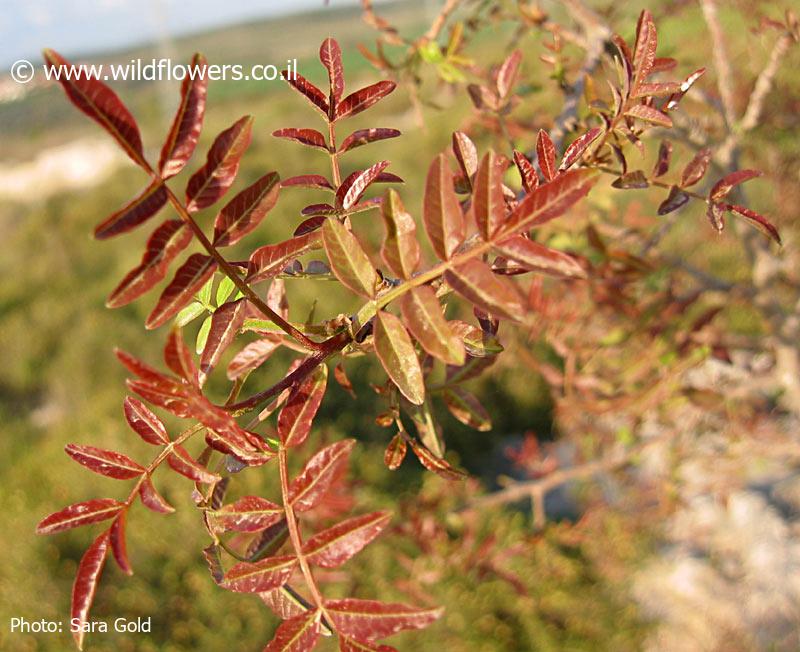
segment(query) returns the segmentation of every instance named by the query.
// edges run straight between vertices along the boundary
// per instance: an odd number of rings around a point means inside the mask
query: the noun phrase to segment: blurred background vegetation
[[[44,539],[33,535],[37,521],[64,505],[97,496],[120,496],[123,485],[77,468],[62,451],[72,441],[120,450],[143,461],[151,452],[127,430],[121,417],[125,375],[111,352],[117,345],[152,363],[159,362],[163,337],[145,333],[143,323],[155,294],[114,312],[104,309],[104,299],[120,278],[139,261],[148,228],[121,241],[93,242],[89,236],[94,225],[133,196],[145,179],[119,156],[108,152],[105,136],[65,100],[59,87],[45,86],[0,105],[0,339],[3,359],[0,368],[0,500],[4,513],[0,535],[0,648],[17,651],[70,649],[69,635],[10,635],[7,624],[12,616],[66,620],[75,567],[89,541],[84,528]],[[427,631],[393,639],[400,649],[439,650],[638,650],[650,627],[627,591],[632,572],[653,552],[659,519],[642,516],[629,499],[600,510],[591,490],[583,496],[588,507],[577,530],[559,522],[534,535],[527,511],[489,510],[467,525],[449,515],[463,497],[490,485],[504,466],[503,446],[528,430],[550,438],[552,406],[546,384],[512,363],[514,342],[506,342],[512,353],[475,386],[495,420],[492,432],[477,434],[442,413],[448,444],[475,479],[455,489],[409,460],[395,473],[382,466],[383,451],[391,433],[372,423],[374,395],[368,384],[382,381],[376,365],[347,365],[359,399],[355,403],[337,387],[330,388],[316,436],[330,440],[352,435],[359,440],[349,475],[359,511],[393,507],[395,528],[351,563],[350,573],[325,576],[330,592],[446,606],[445,617]],[[155,481],[178,513],[165,517],[135,507],[129,527],[129,550],[136,575],[127,579],[110,561],[95,602],[93,619],[153,617],[153,633],[89,635],[87,651],[257,650],[267,641],[278,622],[256,597],[229,593],[214,586],[200,552],[208,543],[183,480],[161,471]],[[355,7],[337,8],[212,30],[170,41],[169,57],[184,62],[197,50],[216,63],[278,63],[296,56],[301,73],[321,84],[325,73],[315,60],[319,42],[331,34],[342,44],[350,89],[378,77],[355,47],[374,38]],[[200,158],[216,133],[247,112],[256,118],[253,144],[244,159],[237,189],[275,168],[284,176],[327,171],[325,155],[270,137],[278,127],[319,127],[316,116],[297,95],[278,82],[225,82],[211,83]],[[418,193],[428,161],[448,145],[451,131],[467,121],[472,112],[464,87],[432,94],[439,106],[424,106],[425,126],[420,126],[402,90],[346,126],[399,127],[403,137],[354,151],[345,162],[354,169],[378,159],[392,160],[391,171],[406,179],[408,209],[418,215]],[[797,117],[800,113],[798,65],[785,67],[769,108],[774,117],[770,133],[756,132],[747,143],[748,166],[767,168],[773,180],[753,187],[752,203],[784,228],[797,207]],[[630,40],[638,12],[647,5],[657,18],[661,56],[677,56],[683,73],[709,62],[709,45],[698,7],[668,0],[627,3],[615,12],[615,27]],[[114,83],[115,89],[139,120],[147,150],[155,155],[175,107],[177,83]],[[686,217],[664,244],[736,281],[742,254],[734,236],[693,238],[703,221]],[[528,88],[522,109],[544,126],[559,108],[560,95],[548,69],[538,61],[542,40],[535,34],[522,39]],[[311,190],[284,191],[278,207],[259,230],[238,246],[241,256],[259,244],[286,238],[299,222],[299,208],[315,199]],[[317,315],[333,316],[350,309],[331,285],[287,281],[294,319],[302,320],[315,300]],[[751,77],[767,46],[752,37],[736,11],[724,11],[722,17],[735,64]],[[424,3],[415,0],[379,6],[382,14],[408,34],[422,33],[429,17]],[[474,43],[469,55],[486,63],[500,60],[514,25],[502,25]],[[653,215],[658,201],[601,189],[593,201],[600,209],[622,214],[633,200]],[[435,527],[414,521],[414,504],[426,501],[440,521],[422,554],[407,529]],[[276,487],[267,467],[243,475],[246,492],[270,496]],[[105,63],[163,55],[156,45],[91,57]],[[743,308],[726,316],[735,332],[758,335],[760,324]],[[511,551],[501,570],[482,564],[482,545]],[[277,357],[251,381],[266,384],[284,369],[289,358]],[[63,181],[63,166],[82,166],[72,170],[77,181]],[[377,239],[383,231],[377,220],[365,230]],[[776,171],[774,160],[791,163]]]

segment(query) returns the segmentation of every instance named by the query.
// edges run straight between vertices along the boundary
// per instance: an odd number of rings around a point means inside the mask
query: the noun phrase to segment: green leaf
[[[374,324],[375,350],[380,361],[390,378],[402,393],[412,404],[419,405],[423,403],[425,394],[424,382],[421,367],[412,342],[405,328],[399,318],[392,314],[384,311],[379,311],[376,316]]]
[[[226,302],[236,287],[230,277],[224,276],[217,287],[216,298],[216,305],[219,306]]]
[[[201,354],[205,347],[211,327],[212,319],[212,315],[208,315],[202,324],[198,332],[196,342],[196,353]]]
[[[213,275],[201,289],[196,296],[197,301],[207,307],[211,306],[211,301],[212,291],[214,280]]]
[[[190,304],[180,311],[176,317],[176,325],[178,328],[182,328],[207,311],[205,306],[195,301]]]

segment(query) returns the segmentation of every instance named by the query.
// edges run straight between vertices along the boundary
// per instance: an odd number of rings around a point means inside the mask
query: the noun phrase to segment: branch
[[[729,128],[733,126],[735,122],[734,97],[732,83],[732,68],[725,47],[725,39],[719,22],[715,0],[699,0],[705,21],[708,27],[712,41],[712,52],[714,64],[717,75],[717,85],[721,100],[723,116]]]

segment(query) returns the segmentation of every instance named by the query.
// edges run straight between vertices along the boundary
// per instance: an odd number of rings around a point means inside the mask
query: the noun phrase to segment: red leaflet
[[[328,73],[330,88],[330,102],[334,111],[343,94],[345,86],[344,73],[342,62],[342,55],[340,47],[337,41],[332,38],[328,38],[323,41],[319,51],[319,56],[320,60],[325,67]]]
[[[336,206],[345,210],[347,210],[357,203],[370,184],[374,182],[383,170],[389,165],[389,161],[381,161],[364,170],[356,171],[350,174],[341,184],[336,192]]]
[[[367,255],[354,235],[341,223],[336,219],[327,219],[323,225],[322,231],[323,242],[331,268],[340,282],[354,292],[370,299],[374,296],[380,280]]]
[[[328,152],[328,146],[324,136],[317,130],[305,128],[285,128],[276,130],[271,134],[275,137],[292,140],[308,146],[322,149]]]
[[[658,215],[665,215],[678,209],[690,201],[690,196],[677,186],[671,186],[668,197],[658,206]]]
[[[720,233],[724,230],[725,224],[724,214],[725,212],[724,204],[713,202],[708,204],[707,213],[707,217],[710,223],[715,230]]]
[[[334,568],[340,566],[356,554],[378,536],[390,522],[392,516],[386,512],[376,512],[369,514],[350,518],[319,533],[303,544],[303,552],[309,562],[327,568]]]
[[[483,158],[475,176],[472,207],[474,215],[480,233],[486,241],[491,238],[502,224],[505,216],[505,202],[503,197],[502,178],[503,172],[497,164],[497,160],[494,152],[490,150]]]
[[[229,380],[233,380],[257,368],[263,364],[281,344],[280,340],[265,338],[249,344],[232,359],[227,369],[227,376]]]
[[[241,158],[250,143],[253,118],[245,115],[230,127],[219,134],[209,150],[206,162],[189,180],[186,190],[187,209],[190,213],[208,207],[220,199],[231,186],[237,174]]]
[[[663,140],[660,145],[657,159],[653,170],[652,177],[657,178],[666,174],[669,169],[673,147],[671,142],[667,140]]]
[[[394,274],[404,279],[409,279],[418,266],[420,258],[419,245],[416,236],[416,227],[414,219],[407,213],[396,191],[389,189],[384,196],[381,210],[386,230],[386,234],[381,250],[382,259]]]
[[[478,165],[478,159],[477,150],[472,140],[464,133],[460,131],[454,131],[452,137],[452,149],[459,164],[467,180],[471,183],[471,179],[477,171]]]
[[[475,396],[457,385],[444,390],[443,397],[444,401],[448,409],[453,416],[462,423],[476,430],[483,432],[491,430],[492,426],[490,417],[487,411]]]
[[[340,636],[339,641],[339,648],[340,652],[397,652],[396,648],[386,645],[381,645],[359,641],[345,636]]]
[[[281,187],[305,187],[314,189],[329,190],[335,190],[326,177],[316,174],[308,174],[306,175],[301,175],[288,178],[281,181]]]
[[[184,249],[188,246],[192,239],[192,235],[184,222],[179,220],[166,220],[154,231],[148,240],[144,254],[139,265],[128,273],[107,299],[106,306],[110,308],[116,308],[126,305],[146,292],[163,279],[170,262]]]
[[[337,105],[334,119],[338,120],[355,115],[367,109],[389,94],[395,89],[396,85],[393,81],[384,80],[354,92],[346,97]]]
[[[93,542],[82,557],[78,567],[72,591],[71,610],[71,622],[76,623],[77,627],[71,628],[74,640],[81,650],[86,631],[84,627],[88,620],[88,615],[93,602],[100,575],[104,566],[108,551],[109,535],[107,531],[100,534]]]
[[[297,563],[297,558],[291,555],[266,558],[256,563],[242,562],[236,564],[226,573],[221,584],[224,588],[236,592],[255,593],[267,591],[280,587],[288,581]]]
[[[710,192],[709,197],[712,201],[720,199],[724,197],[737,185],[754,178],[762,176],[762,171],[746,169],[733,172],[727,175],[717,182],[712,188]]]
[[[685,94],[697,80],[704,74],[706,69],[703,67],[689,75],[680,85],[680,91],[670,96],[663,108],[666,111],[672,110],[676,108]]]
[[[330,445],[315,454],[307,463],[300,475],[293,480],[289,488],[289,500],[296,511],[302,512],[313,508],[325,495],[336,478],[343,472],[352,449],[355,443],[354,439],[346,439]]]
[[[320,234],[311,232],[276,244],[266,245],[255,250],[251,255],[249,260],[247,282],[253,284],[269,279],[279,274],[292,260],[316,247],[320,241]]]
[[[427,175],[423,207],[423,217],[425,229],[436,253],[441,259],[449,259],[464,240],[466,233],[466,224],[453,186],[452,173],[449,168],[444,154],[439,154],[430,167]]]
[[[542,173],[546,181],[551,181],[554,177],[556,173],[556,169],[555,165],[556,155],[555,147],[550,137],[545,131],[540,129],[538,133],[536,147],[539,166]]]
[[[187,394],[184,392],[176,392],[176,390],[171,388],[166,388],[162,385],[155,385],[144,381],[127,379],[126,383],[127,387],[133,392],[137,394],[150,403],[163,408],[180,418],[185,418],[190,416],[189,404],[187,400]]]
[[[221,306],[214,312],[205,346],[201,355],[199,381],[201,387],[218,362],[222,354],[233,341],[244,323],[247,310],[247,300],[243,298],[236,301],[228,302]]]
[[[398,317],[388,312],[380,310],[376,315],[374,323],[374,343],[375,351],[383,367],[392,381],[409,401],[416,405],[420,405],[424,402],[425,394],[425,387],[421,367],[413,344],[405,327]]]
[[[167,461],[171,468],[182,475],[196,482],[212,484],[221,480],[220,476],[211,472],[192,458],[186,450],[181,446],[175,445],[172,450],[173,452],[168,456]]]
[[[563,171],[568,169],[576,162],[577,162],[583,153],[602,132],[602,128],[592,128],[586,133],[578,138],[569,145],[565,151],[560,165],[558,171]]]
[[[625,111],[625,115],[631,117],[636,118],[660,126],[668,128],[672,127],[672,120],[667,115],[652,107],[643,104],[639,104],[631,107]]]
[[[73,504],[48,516],[38,524],[36,530],[37,534],[51,534],[77,527],[113,518],[125,506],[115,499],[105,498],[107,499],[95,499]]]
[[[215,524],[225,531],[231,530],[241,532],[258,532],[281,520],[284,515],[283,508],[267,500],[257,496],[244,496],[235,502],[224,506],[219,509],[208,512],[209,516],[213,518]]]
[[[126,397],[124,401],[124,411],[126,419],[131,428],[146,442],[155,445],[165,445],[169,443],[169,439],[164,424],[140,401],[131,397]]]
[[[312,204],[305,207],[301,210],[301,215],[334,215],[336,212],[336,208],[326,203],[319,203],[317,204]]]
[[[246,465],[259,465],[268,461],[273,456],[259,436],[242,429],[230,413],[214,405],[201,394],[193,394],[190,399],[189,409],[192,416],[208,428],[206,439],[207,444],[212,448],[233,456]]]
[[[181,85],[181,99],[171,127],[161,151],[159,166],[161,177],[167,179],[179,173],[184,167],[194,152],[201,132],[206,104],[208,80],[205,74],[206,60],[200,53],[194,55],[190,65],[195,74],[187,74]]]
[[[138,493],[143,504],[150,509],[158,513],[171,513],[175,511],[173,507],[158,493],[151,481],[147,476],[139,487]]]
[[[145,168],[141,137],[135,120],[116,94],[103,83],[89,76],[85,70],[75,68],[76,74],[69,80],[65,74],[60,75],[59,81],[69,98],[76,107],[96,122],[115,138],[131,159],[141,167]],[[52,49],[44,49],[43,54],[47,66],[53,71],[58,68],[65,70],[72,65]]]
[[[369,600],[346,599],[342,600],[328,600],[325,604],[326,611],[330,616],[337,630],[356,639],[369,641],[390,636],[402,630],[420,629],[428,626],[443,614],[443,609],[420,609],[402,604],[392,604]]]
[[[320,635],[320,616],[317,610],[311,610],[283,622],[276,631],[274,637],[266,647],[263,652],[308,652],[314,648]]]
[[[257,227],[270,210],[274,207],[277,202],[280,187],[278,174],[273,171],[262,176],[259,180],[236,195],[221,211],[215,218],[213,243],[217,246],[226,246],[234,244]]]
[[[407,451],[407,445],[403,435],[399,433],[394,436],[385,450],[384,459],[385,465],[391,470],[396,470],[402,463]]]
[[[514,161],[520,174],[523,188],[528,194],[538,187],[539,183],[539,179],[534,167],[527,157],[520,151],[514,149]]]
[[[316,109],[322,113],[326,120],[329,118],[329,107],[328,102],[323,92],[299,73],[293,73],[288,75],[284,73],[283,77],[289,84],[309,101]]]
[[[327,366],[322,364],[298,386],[293,389],[278,418],[278,431],[281,441],[287,448],[301,445],[306,439],[311,429],[313,420],[320,406],[326,390],[327,376]]]
[[[372,128],[368,129],[360,129],[355,131],[344,139],[338,149],[340,153],[348,151],[369,143],[397,137],[401,135],[400,130],[389,128]]]
[[[492,315],[513,320],[520,320],[525,313],[525,301],[513,283],[507,279],[496,276],[486,264],[478,260],[473,259],[451,270],[447,270],[444,276],[446,281],[455,291],[474,304]]]
[[[84,445],[68,444],[65,448],[66,453],[75,461],[98,474],[117,479],[125,480],[135,478],[146,471],[143,467],[125,455],[117,452]]]
[[[127,511],[122,511],[113,522],[109,532],[109,539],[114,557],[118,565],[123,572],[130,576],[133,572],[127,552],[126,537],[126,525]]]
[[[177,271],[173,279],[163,291],[155,307],[149,315],[145,323],[146,329],[154,329],[162,325],[175,315],[192,300],[195,295],[213,274],[217,266],[216,262],[212,257],[197,253],[191,255]]]
[[[702,179],[708,168],[712,153],[710,148],[705,148],[698,151],[692,160],[685,168],[682,173],[680,187],[684,188],[692,186]]]
[[[180,377],[195,387],[199,386],[198,375],[198,371],[193,360],[191,352],[183,339],[179,328],[173,328],[168,336],[164,351],[164,359],[167,366]]]
[[[767,235],[779,244],[782,244],[779,232],[765,217],[743,206],[725,204],[725,209],[739,215],[747,220],[748,223]]]
[[[649,182],[642,170],[635,170],[626,173],[616,179],[612,183],[612,187],[620,189],[641,189],[649,187]]]
[[[522,57],[521,50],[514,50],[503,62],[497,72],[496,79],[496,86],[499,97],[506,98],[512,90],[517,78]]]
[[[342,363],[338,363],[334,369],[334,377],[337,383],[349,394],[351,398],[355,399],[356,397],[352,384],[347,376]]]
[[[632,95],[633,99],[640,99],[648,97],[660,97],[669,96],[679,92],[681,88],[681,84],[676,82],[664,82],[660,83],[642,83]]]
[[[137,197],[95,227],[94,237],[98,239],[104,239],[130,231],[156,214],[167,203],[167,195],[166,188],[159,180],[151,184]]]
[[[450,481],[463,480],[467,475],[454,468],[444,459],[436,456],[426,447],[414,439],[409,439],[409,443],[414,453],[425,468]]]
[[[563,214],[569,208],[586,195],[596,180],[596,174],[593,170],[581,169],[567,171],[559,175],[557,179],[534,190],[519,204],[507,221],[503,229],[504,234],[526,230],[534,226],[540,225]]]
[[[115,349],[115,354],[120,362],[125,366],[127,370],[137,377],[155,385],[161,385],[167,388],[173,388],[177,391],[182,391],[182,383],[176,379],[161,372],[128,353],[120,349]]]
[[[522,236],[517,235],[497,245],[496,249],[501,255],[514,261],[529,270],[542,272],[556,276],[586,278],[586,272],[577,262],[574,258],[562,252],[542,245]]]
[[[259,593],[259,596],[266,605],[279,617],[284,620],[288,620],[302,614],[307,614],[307,609],[311,607],[303,599],[298,600],[296,594],[290,593],[283,588],[279,588],[264,592]]]
[[[465,361],[465,350],[462,341],[453,331],[444,317],[441,305],[434,290],[428,286],[420,286],[413,289],[402,297],[400,305],[403,319],[405,325],[420,344],[424,350],[448,364],[462,366]]]
[[[642,84],[651,73],[654,65],[657,46],[657,37],[656,28],[651,13],[644,9],[641,14],[637,25],[636,40],[633,58],[633,65],[634,75],[633,88],[634,90]]]

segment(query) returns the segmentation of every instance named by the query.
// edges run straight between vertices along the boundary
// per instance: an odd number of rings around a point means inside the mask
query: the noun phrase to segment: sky
[[[323,7],[325,0],[194,0],[190,3],[183,0],[0,0],[0,69],[5,68],[18,59],[37,59],[44,44],[68,56],[124,48],[128,46],[151,41],[163,35],[177,36],[227,24],[233,24],[251,19]],[[330,0],[333,6],[354,4],[357,0]]]

